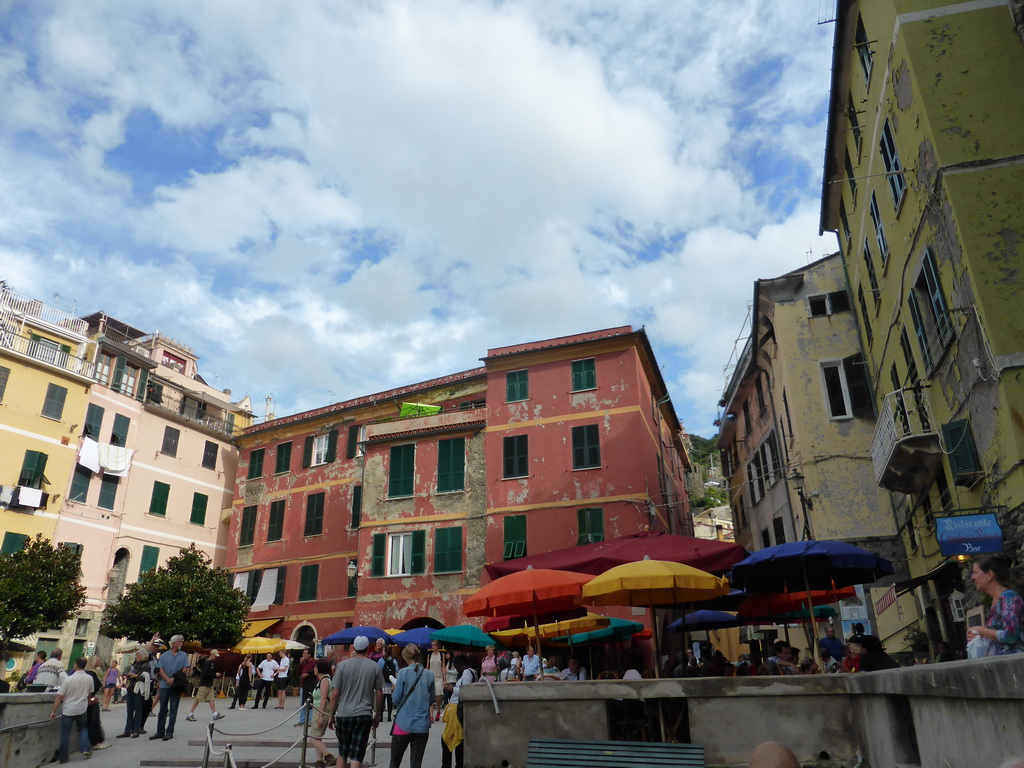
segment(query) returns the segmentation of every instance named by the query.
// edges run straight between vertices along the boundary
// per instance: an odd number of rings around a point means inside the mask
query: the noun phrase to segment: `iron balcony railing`
[[[164,383],[151,382],[146,394],[146,403],[179,416],[188,421],[229,436],[233,436],[235,429],[234,414],[220,406],[198,400],[170,387]]]
[[[876,480],[881,486],[885,477],[893,468],[894,458],[903,443],[913,443],[916,449],[924,443],[937,438],[936,425],[925,393],[921,387],[899,389],[886,395],[879,414],[871,446],[871,454]]]
[[[0,311],[12,313],[33,318],[84,337],[87,332],[87,325],[86,321],[75,316],[44,304],[40,301],[23,296],[5,288],[0,294]]]
[[[34,340],[0,328],[0,347],[7,349],[69,372],[88,378],[93,378],[95,367],[93,363],[83,358],[76,356],[47,340]]]

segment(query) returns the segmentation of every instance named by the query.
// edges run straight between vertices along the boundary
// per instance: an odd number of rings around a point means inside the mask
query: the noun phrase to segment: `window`
[[[159,547],[144,545],[140,561],[140,569],[139,574],[140,576],[152,570],[156,569],[159,559]]]
[[[572,391],[574,392],[596,388],[596,381],[595,362],[594,358],[581,360],[573,361],[571,365],[572,379]]]
[[[759,412],[762,415],[767,409],[767,405],[762,376],[758,373],[755,380],[755,390]]]
[[[751,431],[753,426],[753,421],[751,414],[749,400],[743,402],[742,407],[744,426],[744,433],[748,435]]]
[[[276,605],[280,605],[284,604],[284,593],[287,570],[287,566],[280,566],[277,570],[277,579],[275,591],[274,604]]]
[[[507,560],[522,557],[527,554],[526,515],[512,515],[504,517],[504,536],[503,559]]]
[[[239,546],[249,546],[254,543],[257,513],[257,506],[253,505],[244,507],[242,511],[241,521],[239,531]]]
[[[129,417],[119,414],[115,414],[110,439],[111,445],[120,446],[126,446],[131,422]]]
[[[161,452],[170,456],[176,456],[177,452],[180,431],[175,428],[168,426],[165,429],[162,443]]]
[[[851,199],[854,209],[856,209],[857,185],[854,168],[848,150],[845,156],[845,169],[851,193]]]
[[[868,238],[865,238],[863,244],[863,258],[870,285],[873,298],[877,301],[880,295],[879,285]]]
[[[858,15],[858,19],[855,37],[855,46],[865,79],[865,89],[867,89],[870,79],[872,68],[873,55],[864,25],[862,17]]]
[[[75,467],[69,494],[69,500],[81,503],[86,503],[92,473],[87,469],[79,465]]]
[[[280,541],[283,537],[283,528],[286,502],[283,498],[270,502],[267,536],[267,541]]]
[[[948,455],[955,485],[965,487],[971,487],[981,478],[982,469],[969,424],[965,419],[946,423],[942,428],[943,448]]]
[[[347,458],[355,458],[363,455],[362,443],[365,439],[366,435],[366,429],[365,425],[350,425],[348,432],[348,436],[346,454]]]
[[[871,391],[867,376],[866,365],[862,357],[859,353],[841,360],[822,363],[821,367],[828,409],[831,419],[840,419],[854,417],[871,417],[873,413],[871,399]]]
[[[577,510],[578,516],[578,532],[577,545],[599,542],[604,540],[603,513],[603,508],[585,508]]]
[[[371,576],[401,576],[425,573],[425,546],[426,532],[422,530],[403,533],[389,534],[374,534],[372,538]]]
[[[782,518],[773,518],[773,529],[776,545],[785,543],[786,541],[784,522]]]
[[[300,572],[299,601],[313,601],[317,599],[319,571],[319,564],[312,564],[308,565],[303,565]]]
[[[863,284],[858,287],[858,301],[861,313],[863,319],[862,323],[869,346],[873,339],[873,335],[872,326],[863,288]]]
[[[276,448],[275,461],[275,474],[289,472],[291,459],[292,444],[290,441],[279,444]]]
[[[316,466],[332,462],[336,459],[337,437],[337,430],[332,430],[325,434],[307,437],[304,442],[303,461],[302,467]]]
[[[828,316],[843,311],[848,311],[850,307],[849,295],[844,291],[838,291],[829,293],[807,297],[811,317],[815,317]]]
[[[122,394],[142,400],[145,392],[148,379],[148,371],[132,365],[123,357],[113,358],[113,370],[110,383],[112,389]]]
[[[406,497],[413,495],[415,452],[415,444],[409,444],[400,446],[393,446],[390,450],[388,493],[389,498]]]
[[[322,534],[323,528],[325,501],[325,493],[320,493],[310,494],[307,498],[306,513],[304,531],[304,536],[312,536]]]
[[[26,450],[18,482],[18,486],[24,486],[40,489],[45,481],[49,485],[49,481],[44,474],[48,458],[47,454],[40,452],[30,450]]]
[[[525,477],[528,475],[528,435],[517,435],[504,438],[503,443],[504,471],[503,478]]]
[[[845,250],[849,249],[851,238],[851,231],[848,217],[845,206],[845,202],[840,200],[839,211],[842,238],[841,247]]]
[[[149,514],[164,517],[166,514],[170,487],[168,484],[158,481],[154,481],[149,510]]]
[[[2,402],[10,375],[10,369],[0,365],[0,402]]]
[[[250,605],[255,604],[261,587],[264,573],[262,569],[257,569],[245,573],[245,589]]]
[[[197,492],[194,492],[193,497],[190,519],[190,524],[201,525],[205,525],[205,521],[208,503],[208,496]]]
[[[889,253],[883,225],[875,194],[876,193],[872,192],[869,209],[876,237],[876,240],[879,250],[881,262],[884,267],[888,257]]]
[[[52,383],[47,385],[47,390],[41,412],[41,415],[48,418],[59,420],[61,419],[67,393],[67,389]]]
[[[927,373],[931,373],[943,352],[952,340],[954,333],[942,287],[938,275],[933,253],[929,247],[925,252],[920,273],[908,296],[909,307]]]
[[[5,532],[2,545],[0,545],[0,555],[13,554],[22,550],[25,546],[28,539],[28,535],[9,532]]]
[[[67,366],[67,360],[70,353],[70,347],[58,343],[50,339],[44,338],[34,334],[30,334],[30,342],[27,349],[29,355],[34,358],[62,368]]]
[[[506,402],[514,402],[527,400],[529,396],[528,389],[528,371],[524,369],[522,370],[508,372],[506,375]]]
[[[460,491],[464,489],[465,447],[465,438],[438,440],[438,468],[437,491],[442,492]]]
[[[113,510],[118,486],[119,478],[114,476],[109,476],[105,474],[102,478],[97,506],[102,509]]]
[[[847,116],[850,124],[850,129],[854,142],[856,150],[856,155],[859,159],[862,143],[862,130],[859,123],[858,114],[853,101],[852,95],[848,94]]]
[[[599,439],[599,426],[595,424],[576,427],[572,427],[573,469],[582,469],[597,468],[601,466]]]
[[[87,619],[78,619],[76,623],[76,627],[75,634],[80,636],[88,634],[89,620]]]
[[[103,408],[95,404],[88,404],[87,413],[83,428],[83,436],[91,437],[96,440],[101,432],[102,423],[105,412]]]
[[[361,524],[361,508],[362,490],[361,485],[355,485],[352,490],[351,515],[351,527],[354,529],[359,528]]]
[[[67,549],[80,556],[84,553],[84,545],[79,543],[71,542],[60,542],[60,547]]]
[[[211,441],[205,441],[204,451],[202,459],[202,467],[211,470],[216,469],[216,463],[218,452],[218,448],[217,444]]]
[[[462,526],[457,527],[441,528],[435,529],[434,562],[434,573],[442,573],[460,572],[462,568]]]
[[[884,124],[880,144],[880,149],[887,175],[888,184],[893,198],[894,208],[898,210],[902,201],[906,186],[906,182],[903,173],[903,167],[900,160],[892,131],[891,124],[887,117]]]
[[[247,475],[247,479],[255,479],[261,477],[263,473],[263,466],[265,453],[265,449],[261,448],[250,451],[250,454]]]

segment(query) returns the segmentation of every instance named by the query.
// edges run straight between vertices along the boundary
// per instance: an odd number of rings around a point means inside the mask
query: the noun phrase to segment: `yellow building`
[[[964,627],[960,596],[962,570],[952,557],[997,548],[999,535],[1019,563],[1024,535],[1020,521],[1024,493],[1024,317],[1019,301],[1024,281],[1024,102],[1017,94],[1024,58],[1019,2],[940,3],[917,0],[839,0],[837,13],[820,229],[837,232],[859,328],[878,419],[870,447],[876,485],[890,493],[912,578],[882,595],[876,610],[895,610],[895,598],[913,592],[924,614],[929,639],[962,643]],[[983,541],[951,533],[950,528],[986,529],[992,532]]]
[[[27,538],[40,534],[51,538],[75,463],[77,444],[92,380],[93,365],[88,361],[89,343],[84,320],[5,288],[0,293],[0,529],[3,553],[20,550]]]

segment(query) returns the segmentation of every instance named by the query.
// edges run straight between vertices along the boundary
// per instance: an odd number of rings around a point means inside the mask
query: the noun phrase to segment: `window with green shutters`
[[[95,404],[88,404],[87,413],[83,428],[83,436],[88,436],[97,441],[100,435],[105,411],[104,408]]]
[[[503,559],[507,560],[522,557],[527,554],[526,515],[512,515],[504,517],[504,538]]]
[[[5,532],[2,544],[0,547],[0,555],[14,554],[22,550],[25,546],[28,539],[28,535],[9,532]]]
[[[299,601],[312,601],[317,599],[319,571],[319,564],[302,565],[300,576],[299,597]]]
[[[382,577],[385,573],[385,563],[387,540],[385,534],[380,533],[372,535],[371,564],[371,576],[376,577]]]
[[[457,527],[441,528],[435,529],[434,558],[434,573],[445,573],[462,571],[462,526]]]
[[[415,444],[393,446],[390,450],[389,475],[388,496],[390,498],[411,496],[413,494],[414,476]]]
[[[503,477],[508,478],[528,476],[528,436],[523,434],[503,438]]]
[[[140,576],[156,568],[159,560],[159,548],[146,545],[143,549],[140,561]]]
[[[4,395],[11,371],[8,367],[0,366],[0,402],[3,402]]]
[[[119,478],[106,475],[104,475],[101,481],[98,501],[97,502],[97,507],[108,510],[113,510],[118,486]]]
[[[69,499],[76,502],[83,503],[87,502],[88,491],[91,480],[92,474],[88,469],[78,465],[75,469],[69,494]]]
[[[527,400],[529,396],[528,385],[528,371],[524,369],[522,370],[508,372],[506,375],[506,402],[514,402]]]
[[[207,469],[216,469],[216,463],[218,452],[218,447],[216,443],[211,441],[206,441],[202,461],[202,466]]]
[[[128,434],[130,427],[130,418],[121,414],[115,414],[110,440],[112,445],[123,446],[127,445]]]
[[[19,477],[18,485],[36,488],[41,488],[44,482],[49,482],[45,475],[45,470],[48,458],[47,454],[40,452],[30,450],[26,450],[21,471]]]
[[[264,569],[256,569],[248,573],[250,574],[247,580],[247,587],[246,591],[250,605],[254,604],[261,586],[264,573]]]
[[[596,379],[595,362],[594,358],[574,361],[571,363],[572,383],[572,391],[574,392],[596,388]]]
[[[285,499],[279,499],[271,502],[270,505],[267,535],[267,541],[280,541],[283,537],[283,529],[285,510]]]
[[[360,425],[349,425],[346,449],[346,458],[353,458],[357,456],[360,431]]]
[[[180,432],[178,429],[168,426],[166,426],[164,432],[161,449],[161,453],[171,456],[176,456]]]
[[[603,508],[584,508],[578,510],[578,534],[577,545],[604,541],[603,512]]]
[[[955,485],[963,487],[971,487],[979,480],[982,474],[982,468],[968,420],[958,420],[942,425],[942,445],[944,452],[948,455]]]
[[[292,443],[289,441],[277,445],[275,455],[275,474],[285,473],[289,471],[290,467],[292,447]]]
[[[460,491],[464,490],[465,447],[465,438],[438,440],[438,469],[437,492],[443,492]]]
[[[48,384],[42,408],[41,415],[48,418],[59,420],[61,419],[67,394],[67,388],[52,383]]]
[[[277,578],[274,601],[275,606],[284,604],[284,598],[285,582],[287,571],[287,566],[280,566],[277,570]]]
[[[239,529],[239,546],[249,546],[254,543],[257,514],[257,505],[243,507]]]
[[[362,489],[361,485],[355,485],[352,490],[351,523],[351,528],[355,529],[360,527],[361,523],[361,509]]]
[[[425,573],[425,552],[426,530],[417,530],[409,532],[390,534],[374,534],[372,539],[371,560],[371,576],[405,576]]]
[[[599,427],[597,424],[572,427],[573,469],[581,469],[596,468],[601,467],[599,439]]]
[[[261,448],[251,451],[249,459],[247,479],[254,479],[263,476],[263,468],[265,449]]]
[[[149,514],[163,517],[166,516],[170,488],[169,484],[158,481],[154,481],[149,510]]]
[[[323,531],[324,512],[325,502],[325,493],[317,493],[307,496],[307,502],[304,535],[307,536],[320,535]]]
[[[193,496],[190,518],[190,524],[205,525],[205,521],[208,503],[208,496],[197,492]]]

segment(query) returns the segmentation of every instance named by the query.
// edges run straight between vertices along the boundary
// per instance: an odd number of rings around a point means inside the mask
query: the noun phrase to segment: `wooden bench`
[[[662,743],[619,741],[593,741],[531,738],[528,745],[527,768],[621,768],[631,766],[639,768],[704,768],[704,749],[702,745],[675,743]]]

